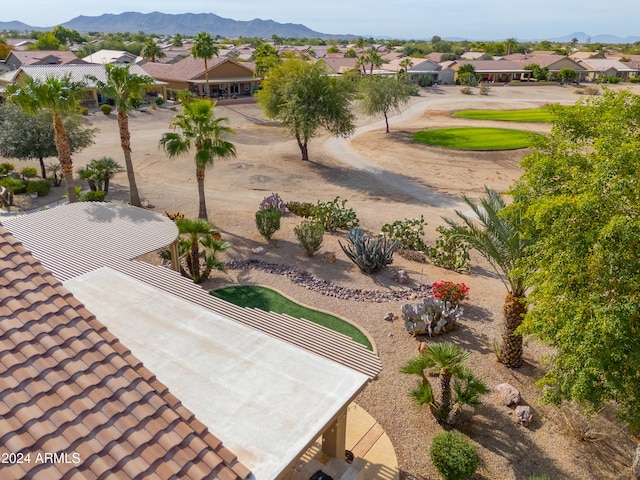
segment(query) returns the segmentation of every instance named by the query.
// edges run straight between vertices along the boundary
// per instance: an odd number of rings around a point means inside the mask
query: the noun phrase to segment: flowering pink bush
[[[449,281],[440,281],[442,282],[437,282],[432,285],[432,290],[434,297],[438,298],[446,302],[450,302],[453,305],[459,305],[465,300],[470,299],[467,295],[469,291],[469,287],[463,283],[456,283]]]

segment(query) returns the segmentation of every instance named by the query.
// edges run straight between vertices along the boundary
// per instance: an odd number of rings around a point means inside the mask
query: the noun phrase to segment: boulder
[[[495,389],[497,393],[497,397],[500,404],[509,407],[514,406],[519,404],[521,400],[521,395],[519,391],[514,387],[507,383],[503,383],[496,386]]]
[[[391,322],[392,321],[395,319],[395,315],[392,313],[390,312],[385,315],[384,320],[387,321]]]
[[[322,261],[326,263],[335,263],[336,261],[336,257],[335,253],[331,252],[326,252],[322,257]]]
[[[517,406],[514,413],[515,418],[517,423],[523,426],[528,426],[532,419],[533,415],[532,410],[530,406]]]
[[[251,250],[254,254],[258,254],[259,255],[265,253],[265,251],[264,247],[259,246],[259,247],[254,248]]]
[[[403,285],[409,283],[409,277],[405,270],[402,269],[397,271],[392,275],[392,279],[398,283]]]

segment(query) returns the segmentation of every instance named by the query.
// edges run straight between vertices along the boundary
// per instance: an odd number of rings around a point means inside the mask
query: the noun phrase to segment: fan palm
[[[516,262],[525,255],[525,249],[532,243],[522,237],[521,217],[516,214],[507,217],[501,212],[506,206],[500,194],[485,186],[486,196],[477,204],[464,195],[463,198],[479,222],[456,210],[456,214],[463,223],[458,223],[450,219],[445,219],[451,228],[452,235],[466,242],[486,259],[500,277],[507,289],[507,293],[503,307],[504,323],[501,344],[498,349],[498,359],[508,367],[516,368],[522,365],[523,361],[522,335],[515,333],[522,321],[527,309],[526,302],[526,286],[522,274],[516,270]]]
[[[157,59],[161,59],[166,57],[166,55],[160,47],[156,43],[152,38],[149,38],[144,44],[140,53],[140,55],[146,60],[151,60],[151,62],[155,63]]]
[[[422,379],[416,389],[410,394],[419,405],[427,404],[436,419],[450,424],[454,423],[462,404],[473,406],[479,405],[478,396],[489,391],[485,383],[475,377],[465,364],[469,357],[469,352],[450,342],[431,344],[418,356],[408,361],[401,369],[401,373],[418,375]],[[436,400],[427,377],[432,374],[437,375],[439,380],[440,398]],[[452,406],[452,378],[454,382],[454,403]]]
[[[29,78],[24,85],[12,84],[7,89],[8,99],[28,114],[35,115],[42,110],[51,113],[54,130],[54,138],[59,162],[62,168],[69,202],[76,202],[77,198],[73,176],[73,165],[71,155],[71,150],[68,135],[64,125],[63,118],[78,113],[85,86],[80,83],[71,81],[70,75],[60,77],[49,77],[43,80]]]
[[[193,279],[196,284],[207,279],[214,268],[222,271],[223,265],[215,256],[216,252],[225,250],[231,245],[227,242],[223,241],[218,238],[219,234],[219,230],[213,225],[207,221],[202,219],[193,220],[189,219],[180,218],[175,221],[179,231],[183,237],[180,241],[178,246],[180,256],[186,259],[187,271],[181,266],[181,272],[183,276]],[[204,262],[204,267],[201,263],[201,258]],[[202,251],[199,247],[203,247]]]
[[[219,54],[219,48],[214,42],[213,38],[206,32],[200,32],[195,36],[191,50],[191,53],[194,58],[202,58],[204,61],[204,68],[206,88],[206,94],[210,95],[208,68],[208,64],[207,60]]]
[[[159,143],[171,158],[189,151],[191,147],[195,147],[196,176],[199,196],[199,219],[208,219],[204,186],[206,167],[214,164],[215,158],[227,158],[236,156],[235,146],[230,142],[223,139],[223,135],[234,132],[228,127],[221,124],[228,120],[223,117],[215,118],[214,113],[215,103],[211,103],[207,98],[185,103],[183,112],[177,115],[172,122],[172,126],[179,131],[164,134]]]
[[[131,153],[131,137],[129,127],[129,113],[134,107],[132,100],[138,99],[142,94],[153,82],[152,77],[131,74],[129,65],[121,66],[110,64],[105,66],[106,72],[106,83],[93,78],[100,92],[114,101],[116,106],[121,145],[124,155],[130,193],[130,204],[136,206],[142,206],[137,187]]]

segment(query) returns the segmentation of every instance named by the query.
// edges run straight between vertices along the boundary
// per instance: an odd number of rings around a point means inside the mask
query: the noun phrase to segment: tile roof
[[[172,64],[164,64],[148,62],[141,66],[150,76],[163,80],[186,81],[198,79],[204,75],[204,60],[200,58],[197,59],[190,56]],[[210,77],[213,70],[224,63],[229,62],[233,63],[247,70],[247,77],[252,77],[253,73],[250,67],[245,63],[234,62],[228,58],[215,57],[207,60],[207,65]]]
[[[60,64],[65,64],[74,62],[81,63],[85,63],[76,56],[74,52],[66,50],[13,50],[10,54],[16,57],[21,63],[21,65],[30,65],[37,64],[47,58],[54,57],[58,59]]]
[[[101,64],[90,64],[85,63],[81,64],[55,65],[37,65],[21,66],[17,71],[9,72],[3,77],[3,80],[14,81],[21,72],[25,74],[30,78],[36,80],[44,81],[49,77],[62,77],[69,74],[71,82],[85,83],[89,87],[96,85],[86,77],[92,76],[103,82],[107,81],[105,65]],[[137,65],[131,64],[119,64],[129,66],[129,73],[142,76],[150,76]]]
[[[75,478],[202,478],[238,480],[248,478],[251,473],[174,395],[116,338],[18,241],[0,225],[0,393],[0,453],[24,455],[6,457],[23,463],[0,463],[0,478],[68,479]]]

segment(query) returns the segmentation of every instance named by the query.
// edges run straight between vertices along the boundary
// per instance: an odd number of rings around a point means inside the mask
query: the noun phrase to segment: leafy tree
[[[130,203],[135,206],[142,206],[138,192],[133,164],[131,157],[131,148],[129,124],[129,113],[145,91],[153,82],[152,77],[131,74],[129,65],[120,66],[113,64],[105,65],[106,73],[106,82],[94,79],[99,90],[102,94],[114,100],[117,110],[117,115],[121,145],[124,155],[130,193]]]
[[[350,48],[346,50],[344,54],[344,58],[356,58],[357,56],[355,49],[351,48]]]
[[[196,150],[195,158],[196,168],[196,175],[199,197],[199,219],[208,219],[206,204],[204,185],[206,169],[207,165],[213,165],[216,158],[227,158],[236,156],[235,146],[230,142],[223,139],[224,135],[233,132],[229,127],[221,125],[228,120],[223,117],[215,117],[214,112],[215,102],[211,103],[207,98],[185,103],[183,112],[177,115],[172,122],[173,129],[181,130],[163,134],[160,144],[171,158],[187,152],[194,146]]]
[[[69,45],[75,43],[79,43],[86,42],[86,39],[79,34],[76,30],[69,30],[59,25],[54,27],[51,33],[57,38],[61,45]]]
[[[461,405],[476,406],[480,404],[478,396],[489,392],[487,385],[481,380],[475,377],[471,370],[465,365],[469,357],[469,352],[450,342],[429,344],[420,355],[408,361],[401,369],[401,373],[417,375],[420,379],[418,385],[410,394],[418,405],[428,405],[433,416],[439,421],[450,425],[454,424],[460,411]],[[432,373],[438,376],[440,397],[436,400],[427,373]]]
[[[537,237],[530,253],[523,260],[523,267],[532,270],[527,282],[532,286],[530,297],[531,308],[520,329],[522,333],[530,333],[554,347],[555,352],[549,359],[549,369],[540,382],[546,386],[543,399],[558,404],[563,400],[578,401],[594,412],[609,400],[615,402],[623,419],[634,429],[640,428],[640,334],[640,264],[638,260],[640,253],[640,190],[638,184],[640,177],[640,97],[628,91],[616,92],[606,89],[601,97],[589,97],[570,107],[551,106],[552,132],[535,146],[533,152],[522,160],[523,175],[511,190],[516,202],[509,208],[528,219],[529,235]]]
[[[257,93],[258,100],[268,118],[279,119],[282,123],[296,139],[302,154],[302,160],[309,160],[308,149],[308,141],[314,137],[320,128],[327,129],[333,136],[348,136],[354,131],[354,116],[350,110],[350,103],[355,93],[355,88],[351,83],[340,78],[329,76],[321,63],[308,63],[299,59],[292,59],[272,68],[262,85],[263,89]]]
[[[39,37],[34,44],[28,47],[29,50],[58,50],[62,49],[62,44],[58,38],[51,32],[46,32]]]
[[[465,202],[479,221],[459,211],[456,214],[461,223],[445,218],[446,222],[451,228],[448,232],[453,238],[464,241],[486,259],[501,278],[508,290],[503,307],[504,323],[502,337],[502,342],[497,351],[499,360],[507,366],[513,368],[520,367],[523,362],[522,335],[517,331],[527,310],[526,299],[526,286],[523,272],[515,267],[517,262],[525,257],[526,249],[531,242],[524,237],[522,220],[519,215],[505,215],[505,202],[497,192],[486,187],[486,197],[481,198],[479,206],[467,197],[463,196]]]
[[[179,232],[182,236],[178,244],[178,248],[180,257],[185,259],[186,267],[186,271],[182,264],[180,265],[181,273],[184,277],[191,278],[196,283],[200,283],[208,278],[213,269],[223,270],[224,266],[216,257],[216,252],[225,250],[231,245],[219,238],[219,230],[211,223],[203,219],[194,220],[182,218],[178,218],[176,222]]]
[[[523,68],[526,70],[531,70],[533,78],[539,81],[545,81],[549,79],[550,73],[548,68],[546,67],[543,68],[539,65],[535,63],[530,63]]]
[[[386,133],[389,133],[389,127],[388,116],[389,112],[394,111],[400,112],[403,106],[408,103],[411,92],[411,86],[402,80],[384,76],[373,76],[364,79],[360,82],[361,104],[363,110],[365,114],[372,116],[379,114],[383,114],[385,119],[386,129]]]
[[[28,79],[24,85],[10,85],[7,89],[9,99],[28,114],[35,115],[42,110],[51,114],[54,131],[54,139],[59,161],[63,171],[69,202],[75,202],[77,198],[74,184],[70,142],[63,119],[77,113],[79,109],[80,100],[84,93],[84,84],[70,81],[70,76],[65,76],[60,78],[50,77],[43,81],[36,79]]]
[[[38,159],[40,164],[42,178],[46,178],[47,169],[44,162],[45,158],[56,156],[57,152],[54,137],[54,131],[51,113],[46,111],[40,111],[34,115],[30,115],[13,105],[9,104],[0,105],[0,155],[9,158],[15,158],[23,160],[32,159]],[[71,154],[78,152],[93,144],[93,138],[98,129],[87,128],[80,116],[75,115],[62,119],[68,137]]]
[[[219,49],[211,35],[204,31],[199,33],[198,33],[194,39],[193,44],[191,49],[191,53],[194,58],[202,58],[204,62],[206,90],[206,94],[210,95],[208,67],[208,60],[219,54]]]
[[[281,62],[280,57],[276,48],[269,44],[264,43],[257,46],[253,54],[253,58],[255,65],[254,75],[257,77],[264,77],[269,71],[273,67]]]
[[[509,54],[515,53],[518,47],[518,43],[516,39],[513,38],[509,38],[504,41],[505,51],[506,49],[506,55],[511,55]]]
[[[166,55],[159,45],[155,42],[153,38],[149,38],[143,45],[140,54],[145,60],[149,60],[154,63],[155,63],[157,59],[161,59],[166,57]]]
[[[470,63],[464,63],[458,70],[458,79],[460,84],[465,85],[473,86],[477,85],[478,81],[474,65]]]
[[[183,38],[181,34],[180,33],[176,33],[173,38],[172,41],[172,46],[177,47],[182,47],[183,45]]]
[[[576,71],[566,68],[557,73],[563,84],[574,79],[577,75]]]

